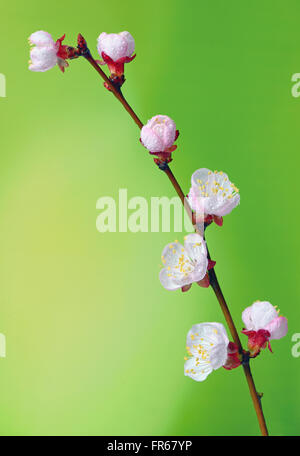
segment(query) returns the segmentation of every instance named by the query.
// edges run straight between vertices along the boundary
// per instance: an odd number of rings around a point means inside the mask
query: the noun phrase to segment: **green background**
[[[7,358],[0,360],[0,433],[4,435],[70,435],[256,435],[259,429],[242,369],[216,371],[202,384],[183,376],[186,332],[198,321],[224,321],[212,291],[193,286],[189,293],[165,291],[158,280],[161,251],[165,244],[185,234],[163,233],[99,233],[96,229],[96,202],[101,195],[117,197],[119,188],[127,188],[129,197],[174,196],[173,188],[138,141],[138,129],[118,102],[105,90],[96,72],[82,59],[72,62],[64,75],[56,68],[43,74],[28,71],[28,35],[39,29],[48,30],[55,39],[66,33],[66,43],[73,46],[78,32],[84,34],[96,58],[96,39],[101,32],[130,31],[136,40],[137,59],[126,66],[125,96],[144,121],[158,113],[171,115],[181,132],[172,168],[187,193],[191,174],[200,166],[225,171],[240,189],[241,206],[225,219],[223,227],[211,226],[207,235],[212,256],[217,262],[216,271],[238,327],[242,329],[241,311],[257,299],[271,301],[289,320],[289,332],[285,339],[273,343],[274,355],[266,351],[251,364],[258,390],[264,392],[263,406],[271,435],[299,435],[300,405],[300,359],[291,356],[291,336],[299,330],[299,186],[300,100],[291,96],[291,76],[300,71],[299,1],[182,1],[166,0],[110,2],[66,0],[62,3],[6,2],[1,15],[1,69],[7,80],[7,97],[0,99],[1,120],[0,191],[0,331],[7,337]]]

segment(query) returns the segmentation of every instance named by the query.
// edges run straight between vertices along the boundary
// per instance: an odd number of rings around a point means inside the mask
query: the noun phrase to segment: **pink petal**
[[[155,153],[160,152],[162,152],[164,147],[163,141],[159,137],[152,129],[147,126],[143,126],[142,130],[141,131],[141,140],[143,145],[150,151]]]
[[[251,317],[251,315],[252,307],[250,306],[243,311],[242,315],[242,319],[244,323],[247,330],[251,330],[255,328],[253,328],[253,323]]]
[[[264,328],[269,331],[271,335],[269,340],[276,339],[280,339],[286,335],[288,331],[288,325],[287,320],[286,318],[281,316],[274,319]]]
[[[54,46],[54,41],[52,37],[48,32],[42,31],[38,31],[33,33],[32,33],[29,38],[29,40],[33,45],[42,46]]]

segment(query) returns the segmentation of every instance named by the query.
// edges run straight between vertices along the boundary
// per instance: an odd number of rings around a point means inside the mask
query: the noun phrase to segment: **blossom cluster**
[[[204,381],[212,371],[222,367],[228,370],[234,369],[242,364],[244,353],[239,353],[238,349],[235,343],[229,341],[225,328],[221,323],[200,323],[192,327],[187,336],[186,348],[188,356],[185,359],[184,374],[197,381]],[[248,348],[250,357],[256,357],[262,349],[266,348],[267,343],[270,349],[270,340],[283,338],[287,333],[287,318],[278,315],[278,311],[271,303],[264,301],[258,301],[244,310],[242,318],[246,327],[242,332],[248,336]]]
[[[49,33],[44,31],[36,31],[29,37],[29,41],[33,48],[30,54],[31,59],[29,63],[29,68],[31,71],[42,72],[49,70],[57,64],[63,70],[68,64],[67,59],[78,57],[81,54],[73,47],[62,45],[65,35],[64,35],[55,42]],[[134,51],[135,47],[135,43],[133,38],[129,32],[125,31],[118,34],[112,33],[113,34],[101,33],[97,40],[97,47],[101,60],[97,60],[98,65],[108,65],[112,79],[119,78],[123,79],[124,73],[124,64],[132,61],[135,57]]]
[[[177,240],[166,245],[162,252],[161,259],[163,264],[159,276],[160,282],[165,289],[172,291],[180,289],[184,292],[189,291],[193,283],[205,288],[209,287],[211,274],[216,263],[210,259],[204,236],[205,228],[213,222],[219,226],[223,226],[223,217],[231,213],[240,203],[239,189],[230,180],[227,174],[221,171],[213,171],[206,168],[201,168],[192,173],[190,190],[187,196],[187,201],[195,218],[196,233],[185,236],[183,245]],[[245,356],[255,358],[266,346],[272,351],[270,341],[284,337],[288,332],[287,319],[268,301],[257,301],[243,311],[242,318],[244,325],[242,332],[248,337],[248,351],[244,352],[233,342],[229,340],[225,328],[221,323],[211,322],[194,325],[188,333],[186,345],[187,353],[184,369],[186,375],[197,381],[204,381],[212,371],[222,367],[228,370],[234,369],[243,363]],[[67,60],[82,56],[82,43],[84,39],[79,35],[77,48],[63,45],[64,35],[55,42],[50,34],[44,31],[37,31],[28,38],[32,47],[30,54],[31,59],[29,69],[36,72],[44,72],[58,65],[62,72],[68,65]],[[110,80],[119,90],[124,81],[124,65],[134,59],[135,43],[131,34],[126,31],[119,33],[100,33],[97,42],[97,49],[101,59],[94,62],[99,65],[107,65],[110,73]],[[176,142],[179,132],[174,121],[166,115],[155,115],[141,128],[140,142],[154,158],[155,162],[164,170],[172,158],[172,154],[177,148]]]
[[[248,353],[239,352],[238,348],[234,342],[229,341],[225,328],[221,323],[202,323],[194,326],[188,333],[186,347],[188,355],[186,359],[184,371],[186,375],[197,381],[204,381],[210,373],[220,367],[230,370],[240,366],[246,354],[253,358],[257,356],[267,345],[271,351],[270,340],[283,338],[287,333],[287,318],[278,315],[279,313],[273,305],[265,301],[258,301],[243,311],[242,318],[245,326],[242,333],[248,336]],[[194,283],[207,288],[210,284],[209,272],[217,263],[209,258],[204,237],[199,232],[185,236],[183,245],[177,240],[166,245],[162,252],[161,259],[163,264],[159,276],[160,282],[164,288],[171,291],[180,289],[184,292],[188,291]],[[199,169],[192,175],[190,191],[188,197],[192,207],[196,212],[198,220],[204,221],[208,224],[214,221],[221,226],[223,222],[223,216],[228,214],[241,202],[238,190],[225,173],[203,169]]]
[[[239,353],[236,344],[229,341],[226,331],[223,325],[219,323],[202,323],[192,327],[188,334],[186,346],[189,358],[186,358],[185,369],[185,374],[198,381],[202,381],[214,370],[222,366],[228,370],[238,367],[242,362],[244,353]],[[176,241],[167,245],[163,250],[161,258],[163,265],[159,275],[160,282],[164,288],[170,291],[180,289],[185,292],[189,290],[194,282],[203,287],[209,287],[209,270],[213,268],[216,263],[208,258],[205,240],[200,234],[187,234],[183,245]],[[279,339],[285,336],[288,330],[286,317],[278,316],[279,312],[273,305],[266,301],[257,301],[251,306],[246,308],[241,316],[245,326],[242,333],[248,336],[248,343],[249,357],[255,358],[267,345],[271,351],[270,340]]]

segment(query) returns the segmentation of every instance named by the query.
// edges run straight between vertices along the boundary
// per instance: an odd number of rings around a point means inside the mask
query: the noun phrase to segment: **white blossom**
[[[197,381],[204,381],[211,372],[225,365],[227,360],[228,348],[229,340],[224,326],[220,323],[203,323],[194,325],[188,333],[187,338],[186,347],[189,357],[186,361],[184,367],[184,372],[186,376],[188,376]]]
[[[185,291],[189,288],[193,282],[201,282],[206,275],[208,266],[207,251],[206,244],[203,238],[198,234],[190,234],[185,237],[184,246],[181,245],[178,241],[168,244],[163,250],[161,258],[164,266],[160,273],[160,280],[162,285],[168,290],[175,290],[181,288]]]

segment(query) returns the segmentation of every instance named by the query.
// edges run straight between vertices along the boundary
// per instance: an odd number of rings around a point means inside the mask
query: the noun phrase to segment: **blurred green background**
[[[72,61],[64,76],[57,67],[43,74],[28,71],[29,48],[27,38],[34,30],[47,30],[56,38],[66,33],[66,44],[73,45],[79,32],[83,34],[96,58],[96,39],[101,32],[130,31],[136,40],[137,59],[126,66],[125,95],[144,121],[156,114],[167,114],[174,118],[181,133],[172,168],[187,193],[192,172],[201,166],[225,171],[240,189],[241,206],[225,219],[223,228],[212,226],[207,236],[219,279],[237,325],[242,329],[241,311],[257,299],[271,301],[289,318],[289,333],[284,340],[273,342],[274,355],[266,351],[251,364],[258,391],[264,391],[263,406],[271,435],[299,435],[300,407],[300,359],[291,356],[291,335],[299,331],[299,188],[300,100],[291,96],[291,76],[300,71],[299,1],[216,2],[167,0],[112,2],[66,0],[61,4],[6,1],[1,13],[1,71],[7,78],[7,98],[0,98],[1,125],[0,186],[0,331],[7,337],[7,358],[0,360],[0,434],[5,435],[256,435],[259,429],[242,369],[216,371],[202,384],[183,376],[186,332],[198,321],[224,321],[213,292],[195,286],[187,293],[165,291],[158,280],[161,250],[167,242],[183,238],[184,233],[99,233],[96,229],[96,202],[101,195],[117,197],[119,188],[128,188],[128,196],[174,196],[173,190],[138,140],[139,129],[107,90],[94,70],[83,60]]]

